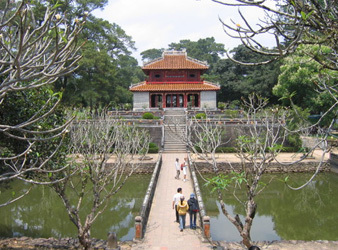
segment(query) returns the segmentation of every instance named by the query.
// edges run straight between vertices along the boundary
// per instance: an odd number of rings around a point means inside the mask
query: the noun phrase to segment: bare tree
[[[234,168],[230,162],[231,173],[225,175],[219,168],[216,155],[216,149],[220,146],[227,143],[224,139],[225,128],[217,122],[220,120],[206,116],[206,118],[198,120],[193,116],[187,123],[187,133],[180,137],[181,141],[185,143],[196,155],[209,163],[214,176],[206,180],[216,193],[221,206],[222,212],[237,229],[243,240],[243,244],[247,247],[252,246],[251,233],[251,229],[257,208],[255,200],[256,196],[260,194],[267,185],[262,185],[260,180],[271,166],[272,161],[280,164],[287,164],[278,161],[277,157],[283,148],[289,134],[302,132],[302,128],[297,128],[297,132],[288,128],[288,123],[292,122],[293,116],[289,110],[284,108],[267,108],[268,100],[253,94],[247,100],[243,100],[244,108],[244,118],[238,120],[237,157],[241,160],[240,168]],[[234,195],[243,206],[246,213],[243,221],[238,214],[232,216],[227,209],[224,202],[223,191],[230,187],[234,187]],[[246,192],[244,199],[240,200],[235,192],[244,184]],[[291,162],[287,163],[289,165],[295,164],[303,160],[312,150],[311,148],[308,153],[302,157]],[[322,137],[314,147],[317,147],[326,137]],[[170,126],[173,132],[177,126],[172,123]],[[327,151],[325,147],[323,147],[323,157]],[[323,161],[322,160],[317,169],[316,173],[318,172]]]
[[[1,2],[0,19],[0,108],[11,94],[20,93],[24,96],[35,90],[40,91],[54,82],[60,77],[72,72],[78,67],[77,63],[81,58],[79,51],[81,45],[77,43],[77,38],[82,29],[84,19],[88,13],[83,13],[83,19],[76,19],[74,24],[70,24],[65,15],[57,12],[57,6],[47,7],[42,20],[36,20],[34,13],[34,1],[15,1],[7,0]],[[5,124],[0,123],[0,136],[7,138],[14,143],[19,143],[24,146],[17,152],[6,153],[6,149],[0,146],[0,165],[3,169],[0,178],[0,182],[17,178],[34,183],[41,182],[27,178],[27,173],[64,171],[64,167],[59,167],[52,170],[47,170],[46,165],[51,158],[55,155],[63,140],[59,140],[58,145],[48,155],[31,158],[31,153],[38,143],[55,143],[54,139],[58,138],[62,139],[70,122],[50,128],[43,128],[39,125],[53,114],[61,99],[61,93],[49,93],[44,102],[40,103],[33,113],[26,117],[24,121],[15,121]],[[21,197],[20,196],[1,205],[5,205]]]
[[[309,49],[304,52],[306,60],[317,61],[321,67],[318,79],[312,79],[313,83],[313,89],[318,92],[318,96],[324,94],[328,96],[332,99],[332,105],[324,110],[320,119],[315,124],[308,124],[307,128],[303,127],[293,132],[301,132],[305,130],[313,130],[317,128],[322,121],[328,117],[333,117],[330,124],[321,138],[327,137],[336,121],[338,100],[337,97],[338,92],[337,85],[338,55],[338,9],[337,1],[327,0],[282,0],[278,1],[260,0],[212,0],[212,1],[226,6],[239,8],[239,13],[242,20],[232,20],[228,22],[221,20],[225,32],[232,38],[241,40],[242,44],[254,53],[270,56],[270,60],[258,62],[249,62],[235,61],[228,53],[228,57],[236,63],[244,65],[255,65],[266,64],[292,54],[293,54],[301,44],[310,45]],[[243,8],[249,8],[264,11],[264,16],[258,20],[258,23],[251,23],[241,10]],[[275,43],[269,47],[263,46],[260,42],[260,36],[273,36]],[[295,92],[288,96],[282,97],[289,99],[293,109],[297,112],[297,107],[293,106],[292,98],[294,98]]]
[[[214,172],[217,173],[218,169],[216,162],[216,149],[221,146],[227,144],[224,141],[224,136],[226,132],[225,127],[221,125],[216,121],[209,118],[207,112],[205,118],[197,119],[196,116],[191,117],[187,124],[187,134],[183,140],[192,152],[211,164]]]
[[[133,156],[140,154],[148,150],[150,137],[147,131],[134,126],[130,126],[121,120],[114,120],[109,118],[107,114],[103,113],[92,119],[77,120],[71,128],[69,147],[70,158],[69,162],[70,166],[69,171],[77,170],[78,174],[72,178],[69,174],[64,181],[55,183],[53,187],[63,202],[70,218],[78,230],[78,237],[81,244],[85,249],[91,248],[91,239],[90,230],[93,223],[107,207],[107,201],[122,188],[128,178],[133,172],[139,163]]]
[[[260,64],[264,64],[294,52],[299,44],[316,44],[324,47],[319,47],[318,51],[312,55],[312,58],[320,63],[326,68],[334,70],[338,70],[337,57],[337,46],[338,42],[337,29],[338,11],[336,1],[328,0],[282,0],[278,1],[260,0],[211,0],[214,2],[227,6],[238,7],[241,20],[231,20],[231,23],[221,20],[225,31],[231,38],[238,39],[248,48],[252,51],[258,53],[271,56],[271,59],[267,61],[254,63],[249,63],[249,65]],[[264,17],[260,18],[259,23],[251,23],[240,9],[243,7],[255,8],[264,11]],[[274,38],[275,44],[268,48],[260,43],[260,38],[263,34],[265,36],[269,35]],[[331,50],[326,50],[324,46],[329,46]],[[238,62],[244,64],[244,62]]]

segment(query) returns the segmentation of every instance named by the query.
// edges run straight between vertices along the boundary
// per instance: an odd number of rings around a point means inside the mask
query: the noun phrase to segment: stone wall
[[[151,142],[156,143],[160,150],[162,146],[162,125],[139,125],[140,128],[144,128],[144,129],[148,130],[151,137]]]
[[[133,110],[135,111],[139,110],[148,109],[149,107],[149,92],[133,92]]]
[[[317,169],[319,162],[301,162],[296,164],[290,165],[283,165],[279,163],[270,163],[270,165],[265,172],[266,173],[294,173],[313,172]],[[217,164],[220,170],[220,172],[226,173],[230,172],[234,169],[236,170],[240,170],[241,168],[241,163],[237,162],[232,162],[230,167],[229,163],[222,162]],[[199,162],[195,162],[195,167],[202,173],[210,173],[212,172],[212,168],[210,164],[209,163]],[[329,163],[325,162],[321,167],[321,172],[324,172],[331,171],[331,167]]]
[[[141,207],[139,215],[135,217],[135,239],[139,240],[144,237],[144,235],[146,228],[149,215],[154,195],[156,188],[159,175],[162,165],[162,155],[160,154],[156,163],[154,169],[148,188]]]
[[[200,109],[204,109],[205,108],[209,110],[210,109],[215,110],[213,109],[217,109],[216,102],[216,91],[201,91],[200,104]]]

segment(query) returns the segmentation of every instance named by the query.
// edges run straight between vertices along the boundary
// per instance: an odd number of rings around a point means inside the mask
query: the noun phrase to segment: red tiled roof
[[[169,69],[195,69],[206,70],[209,68],[206,62],[204,62],[188,57],[187,56],[186,52],[174,51],[167,51],[163,53],[162,57],[145,64],[142,68],[144,70],[148,70]]]
[[[146,84],[146,82],[142,82],[136,85],[130,87],[130,91],[137,92],[148,92],[179,91],[215,91],[220,90],[219,86],[209,82],[205,82],[201,83],[173,83],[151,84]]]

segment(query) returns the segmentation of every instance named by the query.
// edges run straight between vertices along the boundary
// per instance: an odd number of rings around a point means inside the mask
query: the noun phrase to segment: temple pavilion
[[[201,77],[209,67],[207,63],[188,57],[186,51],[165,51],[160,58],[145,63],[142,69],[147,76],[145,81],[132,85],[129,90],[133,92],[133,107],[134,111],[148,109],[157,109],[161,108],[165,109],[176,108],[207,109],[216,109],[216,91],[220,90],[220,86],[210,82],[204,81]]]

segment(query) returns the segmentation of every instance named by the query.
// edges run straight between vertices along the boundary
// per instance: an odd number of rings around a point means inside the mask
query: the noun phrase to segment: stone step
[[[164,116],[164,133],[165,137],[164,144],[164,149],[163,147],[164,152],[186,152],[186,145],[183,143],[181,141],[182,136],[185,135],[186,129],[186,114],[184,110],[166,110]]]
[[[164,148],[185,148],[187,147],[183,144],[167,144],[167,146],[166,144]]]
[[[177,152],[182,151],[187,151],[186,148],[187,147],[166,147],[162,150],[167,151],[179,151]]]

